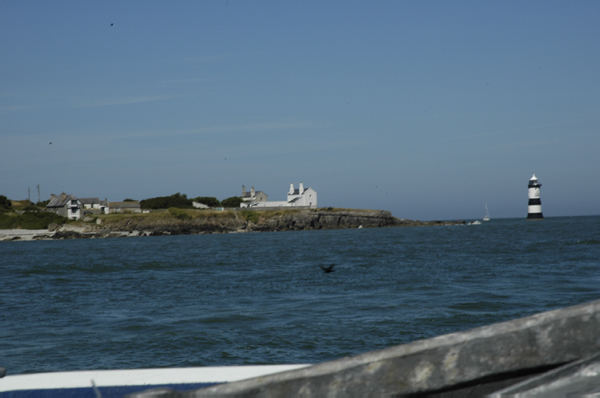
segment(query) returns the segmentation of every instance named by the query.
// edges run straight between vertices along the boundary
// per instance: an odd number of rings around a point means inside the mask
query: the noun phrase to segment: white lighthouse
[[[540,187],[543,185],[539,183],[537,178],[534,173],[532,177],[529,181],[528,188],[528,195],[529,199],[528,204],[528,211],[527,220],[543,220],[543,216],[541,206],[540,191]]]

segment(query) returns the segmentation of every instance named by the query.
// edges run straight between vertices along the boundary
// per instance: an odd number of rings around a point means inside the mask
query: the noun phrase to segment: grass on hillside
[[[147,213],[114,213],[98,215],[95,215],[93,220],[98,219],[102,220],[103,223],[116,223],[125,219],[140,218],[151,220],[163,220],[176,218],[181,220],[192,219],[226,218],[235,218],[235,215],[233,211],[200,210],[194,209],[187,209],[171,208],[166,211],[154,211]]]
[[[74,221],[45,211],[45,206],[39,207],[33,204],[28,200],[11,200],[12,206],[8,208],[3,208],[0,214],[0,229],[45,229],[52,223],[62,224],[66,223],[83,224],[95,223],[98,218],[104,223],[116,223],[128,218],[142,218],[150,220],[163,220],[175,218],[181,220],[206,219],[229,219],[234,218],[256,223],[285,215],[291,215],[306,211],[313,212],[369,212],[372,210],[334,208],[330,207],[307,210],[303,209],[238,209],[217,210],[211,209],[189,209],[171,208],[161,211],[152,211],[148,213],[115,213],[89,216],[86,221],[82,220]]]
[[[268,210],[252,209],[229,209],[225,211],[209,209],[181,209],[172,207],[165,211],[152,211],[148,213],[114,213],[99,215],[95,215],[89,222],[94,222],[99,219],[108,224],[117,223],[123,220],[133,218],[143,218],[149,220],[164,220],[176,218],[180,220],[209,219],[228,219],[235,218],[251,222],[256,223],[285,215],[292,215],[307,211],[312,212],[371,212],[371,210],[332,208],[323,208],[307,210],[305,209],[272,209]]]
[[[117,213],[94,215],[85,220],[73,221],[55,214],[44,211],[45,209],[33,205],[27,200],[21,201],[12,201],[12,208],[0,213],[0,229],[47,229],[49,224],[63,224],[67,223],[80,224],[86,224],[95,223],[99,219],[108,224],[116,223],[129,218],[142,218],[150,220],[163,220],[172,219],[187,220],[200,219],[204,220],[213,219],[230,219],[235,218],[253,223],[257,223],[286,215],[291,215],[306,211],[313,212],[369,212],[369,210],[334,208],[323,208],[307,210],[297,209],[273,209],[269,210],[229,209],[224,211],[208,209],[187,209],[171,208],[166,211],[154,211],[147,213]]]
[[[0,229],[47,229],[50,224],[63,224],[69,221],[68,219],[53,213],[47,212],[39,212],[27,211],[20,215],[14,212],[10,213],[0,213]]]
[[[70,221],[66,218],[58,215],[54,213],[46,212],[44,207],[37,206],[33,204],[28,200],[10,200],[10,206],[5,206],[0,209],[0,229],[47,229],[50,224],[63,224]]]

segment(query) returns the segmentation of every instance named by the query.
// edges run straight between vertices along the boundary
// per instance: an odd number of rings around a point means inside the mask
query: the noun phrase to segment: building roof
[[[310,189],[311,189],[309,186],[308,188],[304,188],[303,192],[300,192],[299,188],[295,188],[293,193],[292,194],[288,193],[288,195],[300,195]]]
[[[79,198],[79,201],[83,204],[97,204],[95,203],[101,204],[105,204],[105,206],[108,202],[105,200],[101,200],[98,198]]]
[[[244,198],[248,198],[251,197],[251,192],[246,192],[240,197]],[[260,193],[267,195],[262,191],[255,191],[255,196],[260,195],[258,194],[262,194]]]
[[[78,198],[73,195],[68,195],[63,192],[61,195],[56,196],[52,196],[51,200],[50,201],[46,207],[48,208],[55,207],[63,207],[71,200],[78,200]]]

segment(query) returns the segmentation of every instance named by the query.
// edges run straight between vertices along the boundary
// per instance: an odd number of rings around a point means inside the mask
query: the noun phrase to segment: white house
[[[290,184],[290,189],[288,192],[286,201],[270,201],[265,200],[263,201],[243,202],[239,205],[243,208],[290,208],[294,207],[303,208],[317,208],[317,192],[311,188],[305,188],[301,181],[298,189],[295,189],[293,183]]]
[[[309,187],[305,189],[301,181],[298,189],[294,189],[293,183],[290,184],[290,189],[287,196],[287,202],[294,206],[306,206],[310,208],[317,208],[317,192],[313,189]]]
[[[79,198],[79,200],[83,206],[84,212],[86,214],[86,210],[91,213],[96,214],[108,214],[108,210],[109,208],[107,199],[103,200],[103,201],[98,198]]]
[[[50,201],[46,207],[48,211],[68,218],[74,220],[79,220],[82,215],[82,210],[83,204],[73,195],[68,195],[63,192],[61,195],[56,196],[52,193]]]

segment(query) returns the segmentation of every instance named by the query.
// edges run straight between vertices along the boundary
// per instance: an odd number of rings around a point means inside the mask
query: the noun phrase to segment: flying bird
[[[334,268],[335,264],[332,264],[328,267],[322,266],[322,265],[320,266],[324,273],[330,273],[336,271],[332,268]]]
[[[52,145],[52,142],[49,142],[49,145]]]

